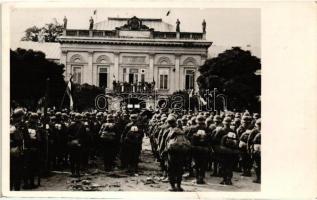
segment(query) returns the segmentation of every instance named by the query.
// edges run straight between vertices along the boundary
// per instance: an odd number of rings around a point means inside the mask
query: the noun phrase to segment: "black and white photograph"
[[[10,191],[124,191],[178,192],[261,192],[261,8],[171,8],[167,6],[160,8],[116,8],[98,7],[65,8],[13,7],[10,11],[10,172]]]

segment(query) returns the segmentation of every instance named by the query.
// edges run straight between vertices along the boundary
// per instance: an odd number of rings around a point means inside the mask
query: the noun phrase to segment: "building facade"
[[[72,81],[81,84],[86,83],[106,88],[110,91],[126,91],[128,87],[134,92],[145,89],[145,83],[147,83],[159,93],[167,95],[179,90],[190,89],[197,89],[197,85],[196,80],[199,75],[198,67],[204,63],[207,57],[208,49],[211,46],[212,42],[206,40],[205,22],[202,23],[202,32],[182,32],[180,26],[180,22],[176,21],[176,27],[162,21],[162,19],[149,19],[133,17],[131,18],[108,18],[108,20],[94,24],[91,18],[89,29],[83,30],[65,28],[63,35],[59,39],[61,51],[61,57],[60,62],[65,65],[65,79],[68,80],[72,75]]]

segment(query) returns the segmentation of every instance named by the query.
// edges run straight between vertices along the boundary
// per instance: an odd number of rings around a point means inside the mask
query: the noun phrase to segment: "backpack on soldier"
[[[112,123],[108,123],[104,125],[106,126],[102,128],[104,129],[101,130],[101,133],[100,138],[107,141],[114,141],[116,138],[116,133],[114,131],[114,125]]]
[[[188,140],[185,135],[185,134],[178,133],[174,132],[176,130],[173,130],[170,134],[175,135],[172,138],[167,141],[167,144],[166,149],[171,152],[172,151],[182,151],[186,152],[190,150],[191,146],[190,142]]]
[[[128,141],[132,143],[138,143],[140,139],[141,135],[140,134],[139,128],[136,126],[132,126],[129,131],[128,131],[125,139],[127,140],[125,141]]]
[[[236,137],[236,134],[232,132],[229,132],[227,135],[227,136],[223,143],[224,146],[231,149],[236,149],[238,146],[238,141]]]

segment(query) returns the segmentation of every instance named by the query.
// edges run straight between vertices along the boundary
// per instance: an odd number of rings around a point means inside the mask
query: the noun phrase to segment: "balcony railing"
[[[150,93],[154,92],[155,83],[153,82],[144,82],[132,83],[115,81],[113,83],[113,92],[118,93]]]
[[[193,40],[203,40],[204,38],[204,34],[206,33],[194,32],[178,32],[180,33],[174,32],[166,32],[152,31],[149,35],[148,39],[172,39]],[[123,38],[125,37],[120,37],[118,31],[121,31],[119,30],[89,30],[73,29],[69,29],[65,31],[64,32],[64,36],[85,37],[95,37],[116,38]],[[141,37],[144,39],[144,36]]]

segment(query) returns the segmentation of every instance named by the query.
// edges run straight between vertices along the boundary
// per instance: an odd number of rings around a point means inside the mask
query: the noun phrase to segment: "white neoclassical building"
[[[67,80],[72,76],[72,81],[80,84],[87,83],[102,87],[105,87],[111,91],[118,87],[123,90],[122,85],[130,84],[149,83],[154,83],[155,87],[159,93],[166,94],[170,94],[178,90],[197,88],[196,80],[198,76],[198,67],[204,63],[207,57],[208,48],[211,46],[212,42],[206,40],[205,24],[203,23],[201,32],[182,32],[179,23],[176,23],[176,27],[162,21],[162,19],[142,18],[133,17],[131,18],[109,18],[107,20],[94,24],[91,22],[89,29],[83,30],[65,28],[63,35],[59,39],[61,54],[60,62],[66,66],[65,77]]]

